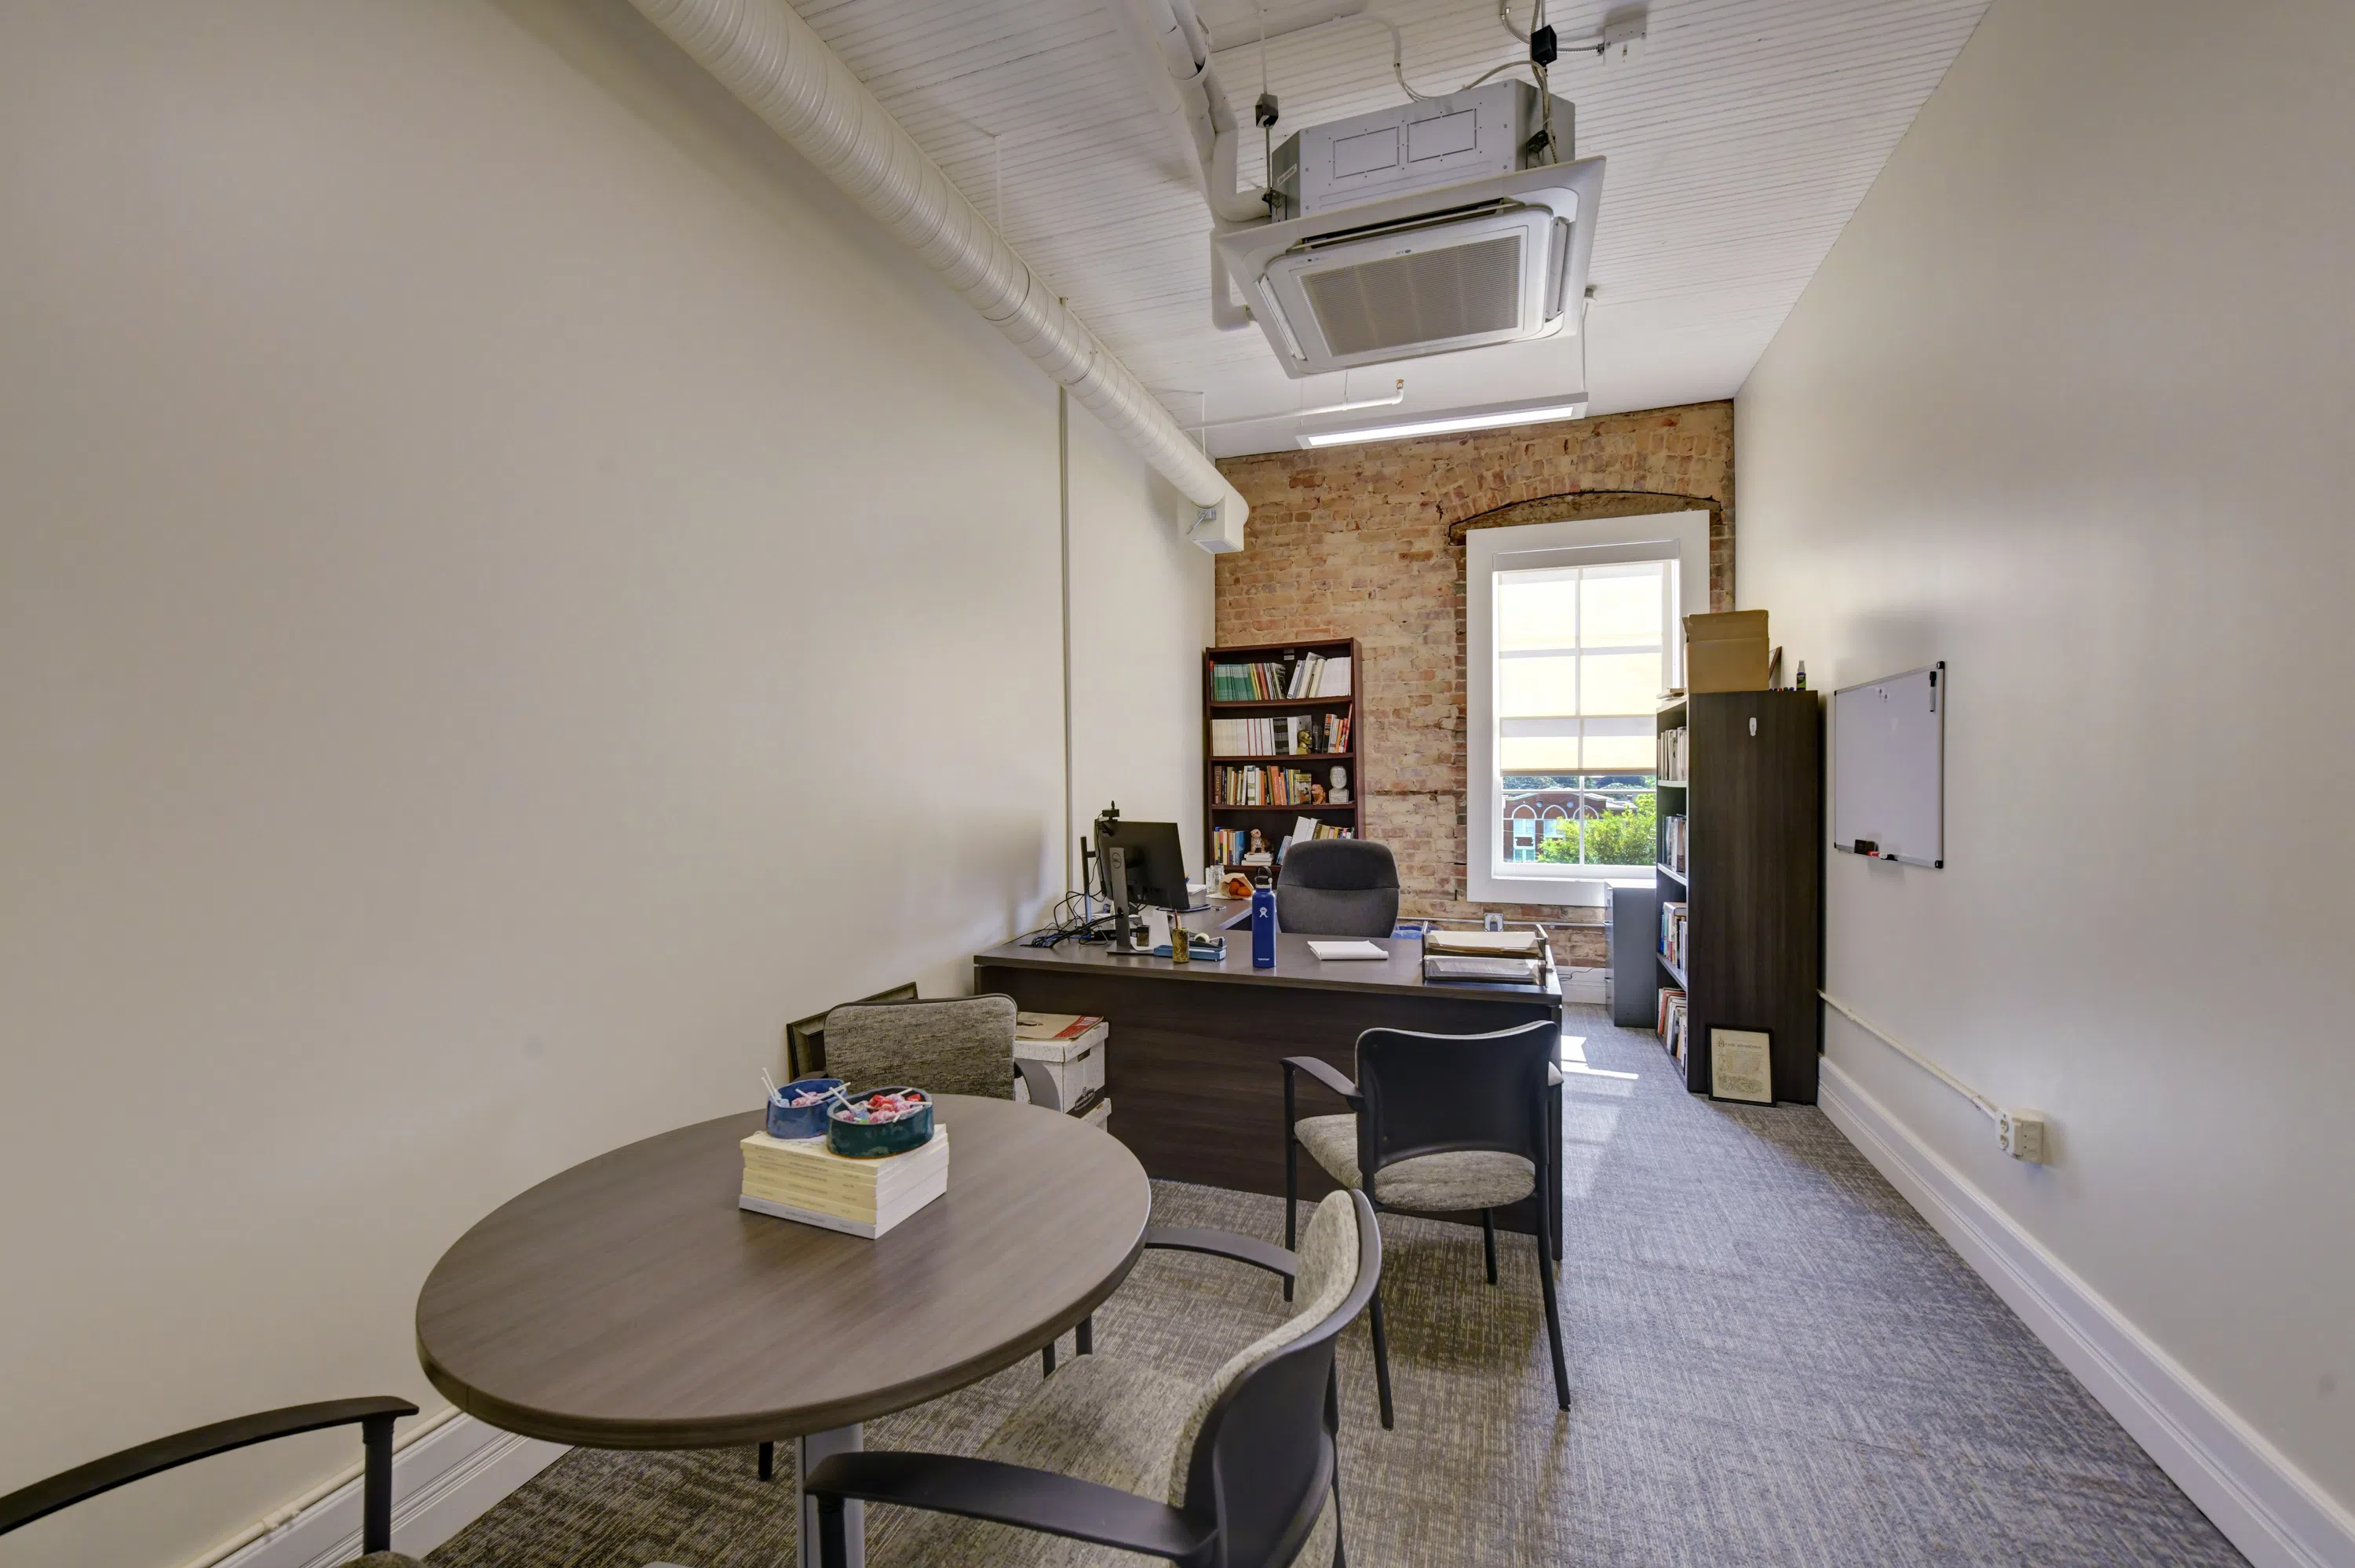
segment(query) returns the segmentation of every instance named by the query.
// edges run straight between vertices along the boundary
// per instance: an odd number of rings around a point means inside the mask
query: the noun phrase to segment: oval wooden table
[[[873,1241],[740,1210],[741,1139],[762,1127],[757,1110],[680,1128],[600,1155],[521,1193],[474,1226],[438,1262],[420,1294],[416,1328],[421,1362],[432,1384],[468,1414],[512,1433],[573,1445],[625,1449],[688,1449],[800,1438],[803,1465],[859,1446],[858,1424],[961,1388],[1038,1351],[1109,1298],[1138,1257],[1150,1208],[1149,1182],[1134,1155],[1106,1133],[1050,1111],[1005,1101],[942,1095],[938,1113],[952,1139],[947,1194]],[[814,1531],[804,1521],[804,1561],[815,1563]]]

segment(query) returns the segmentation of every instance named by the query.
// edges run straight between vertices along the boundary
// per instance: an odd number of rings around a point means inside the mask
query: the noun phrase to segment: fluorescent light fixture
[[[1579,418],[1586,416],[1587,397],[1582,394],[1480,407],[1412,419],[1395,419],[1381,423],[1300,433],[1297,439],[1300,447],[1314,448]]]

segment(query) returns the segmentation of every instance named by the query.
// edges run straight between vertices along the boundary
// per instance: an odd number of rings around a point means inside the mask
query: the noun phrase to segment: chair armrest
[[[400,1398],[368,1397],[286,1407],[201,1426],[132,1447],[70,1469],[0,1498],[0,1534],[111,1489],[181,1465],[260,1442],[329,1427],[357,1424],[381,1434],[388,1444],[394,1419],[416,1414],[419,1407]]]
[[[996,1522],[1188,1563],[1205,1562],[1215,1534],[1176,1508],[1128,1492],[1047,1471],[990,1460],[926,1453],[860,1452],[833,1455],[805,1478],[804,1490],[813,1496],[889,1503]]]
[[[1356,1108],[1359,1107],[1362,1100],[1354,1083],[1327,1063],[1314,1057],[1297,1056],[1284,1058],[1283,1065],[1288,1072],[1294,1070],[1304,1072]]]
[[[1211,1229],[1147,1226],[1144,1245],[1148,1248],[1189,1251],[1225,1257],[1267,1270],[1289,1280],[1296,1275],[1297,1260],[1295,1254],[1260,1240],[1232,1233]]]

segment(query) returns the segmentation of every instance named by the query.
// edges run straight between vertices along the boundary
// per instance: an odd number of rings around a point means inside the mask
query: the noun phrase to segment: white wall
[[[1831,989],[2003,1103],[2043,1107],[2056,1118],[2057,1158],[2040,1171],[2004,1159],[1984,1118],[1834,1015],[1828,1056],[2340,1507],[2355,1502],[2355,1065],[2344,954],[2355,901],[2355,839],[2340,809],[2355,758],[2347,439],[2355,406],[2355,319],[2347,285],[2355,243],[2355,7],[2319,3],[2214,7],[2181,0],[1998,0],[1748,381],[1738,402],[1740,604],[1771,610],[1776,637],[1825,689],[1944,659],[1951,664],[1944,873],[1829,858],[1828,969]]]
[[[1089,411],[1074,403],[1070,409],[1073,592],[1074,834],[1083,832],[1107,803],[1117,801],[1124,821],[1174,821],[1195,875],[1203,863],[1200,650],[1216,640],[1212,557],[1184,539],[1176,524],[1182,500],[1140,458],[1115,441]]]
[[[436,1407],[410,1343],[415,1289],[441,1250],[496,1203],[580,1157],[751,1102],[786,1018],[908,975],[961,989],[970,951],[1016,931],[1061,884],[1062,720],[1054,387],[615,0],[201,6],[11,6],[0,31],[0,1492],[101,1452],[205,1420],[295,1401],[386,1391]],[[0,1542],[0,1563],[176,1563],[357,1456],[342,1434],[254,1450],[141,1485]],[[1141,475],[1091,438],[1080,559],[1138,604],[1126,647],[1154,682],[1191,679],[1209,578]],[[1166,703],[1093,713],[1080,732],[1088,754],[1185,777],[1118,775],[1123,791],[1194,790],[1190,686],[1175,744]]]

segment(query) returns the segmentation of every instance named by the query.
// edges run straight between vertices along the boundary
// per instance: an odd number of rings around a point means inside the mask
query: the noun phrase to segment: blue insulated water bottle
[[[1252,898],[1252,966],[1256,969],[1273,969],[1276,962],[1276,901],[1272,888],[1263,881],[1256,886]]]

